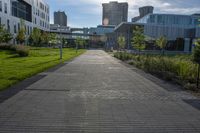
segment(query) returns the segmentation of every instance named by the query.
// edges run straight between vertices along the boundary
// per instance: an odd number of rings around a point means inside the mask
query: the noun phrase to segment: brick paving
[[[143,133],[147,132],[158,133],[180,133],[200,133],[200,100],[188,93],[177,88],[177,86],[170,85],[152,76],[143,73],[134,68],[129,67],[100,50],[89,50],[86,53],[72,61],[53,71],[48,71],[38,74],[44,77],[25,87],[17,93],[6,100],[2,100],[0,107],[0,132],[4,133],[19,132],[44,132],[91,133]]]

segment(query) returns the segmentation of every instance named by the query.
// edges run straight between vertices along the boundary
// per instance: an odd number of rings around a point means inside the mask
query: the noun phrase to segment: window
[[[7,30],[10,31],[10,22],[8,18],[7,23]]]
[[[18,32],[20,29],[20,23],[18,23]]]
[[[29,27],[30,26],[27,26],[28,32],[28,36],[30,34]]]
[[[7,3],[4,3],[4,11],[7,15]]]
[[[2,1],[0,1],[0,12],[2,12]]]
[[[14,16],[20,18],[21,18],[27,21],[32,22],[32,10],[31,5],[30,5],[24,1],[21,1],[11,0],[11,12],[12,16]]]
[[[17,33],[16,24],[14,24],[14,33]]]

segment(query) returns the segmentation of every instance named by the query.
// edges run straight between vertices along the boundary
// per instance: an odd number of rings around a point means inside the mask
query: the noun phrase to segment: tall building
[[[154,7],[150,6],[143,6],[145,7],[140,7],[139,10],[140,16],[141,18],[148,14],[149,14],[153,13]]]
[[[67,26],[67,14],[66,16],[65,12],[57,11],[59,12],[54,12],[54,24],[57,24],[61,26]]]
[[[149,14],[152,14],[154,9],[154,7],[150,6],[143,6],[145,7],[140,7],[139,10],[139,16],[132,18],[132,22],[136,22],[137,21],[141,18]]]
[[[49,31],[50,26],[49,21],[49,5],[43,0],[0,0],[0,24],[4,25],[7,29],[15,37],[18,32],[20,28],[20,20],[22,19],[24,20],[24,24],[26,31],[26,33],[27,37],[31,33],[33,28],[36,27],[44,31]]]
[[[122,22],[127,22],[128,14],[128,4],[127,2],[121,3],[116,2],[118,1],[114,1],[109,3],[104,3],[102,4],[103,8],[103,12],[102,23],[104,25],[113,25],[117,26],[118,25]]]

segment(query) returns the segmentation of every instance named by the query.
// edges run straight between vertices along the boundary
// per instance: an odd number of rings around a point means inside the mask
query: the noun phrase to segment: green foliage
[[[150,55],[143,55],[131,54],[124,52],[118,52],[114,54],[115,57],[120,59],[124,61],[129,61],[129,64],[133,65],[148,72],[159,76],[167,80],[174,80],[178,83],[182,85],[184,85],[188,83],[192,84],[196,82],[197,73],[197,69],[198,65],[197,64],[192,62],[191,60],[191,56],[185,55],[170,56]]]
[[[32,40],[31,41],[34,46],[40,46],[41,38],[42,38],[42,40],[45,40],[42,35],[42,37],[41,37],[41,33],[40,29],[36,28],[33,28],[33,30],[29,38],[31,38],[28,40]]]
[[[40,40],[42,45],[43,43],[44,46],[49,44],[49,33],[45,32],[42,32],[41,35]]]
[[[79,47],[83,48],[86,44],[86,40],[82,38],[78,37],[77,37],[75,41],[75,42],[78,50]]]
[[[16,38],[17,42],[21,44],[23,44],[24,43],[26,38],[25,34],[26,30],[25,32],[25,27],[24,20],[21,19],[20,22],[20,30],[19,30],[17,35]]]
[[[162,49],[164,55],[164,51],[167,44],[167,38],[163,36],[162,36],[156,40],[156,45],[161,49]]]
[[[0,43],[7,43],[13,38],[11,34],[7,31],[3,25],[0,25]]]
[[[143,28],[142,28],[138,26],[137,25],[133,31],[133,35],[132,42],[131,42],[134,49],[138,50],[140,53],[140,51],[145,49],[146,45],[145,44],[145,37],[143,33]]]
[[[119,36],[117,41],[119,45],[120,50],[121,49],[125,49],[125,46],[126,42],[125,37],[121,35],[122,36]]]
[[[20,57],[25,57],[29,55],[29,48],[27,46],[21,45],[13,45],[3,44],[5,45],[0,45],[0,50],[9,50],[15,52],[13,53],[17,53]]]
[[[59,49],[45,48],[30,48],[29,55],[28,57],[24,57],[22,58],[18,56],[18,54],[9,51],[1,50],[0,51],[0,90],[6,89],[8,87],[24,79],[43,71],[60,63],[59,54]],[[76,54],[74,49],[65,49],[64,47],[63,52],[63,62],[70,60],[75,57],[83,53],[86,50],[79,50],[77,54]]]
[[[49,33],[49,43],[54,46],[58,43],[58,41],[57,37],[55,33]]]
[[[193,61],[199,64],[200,64],[200,38],[196,40],[198,41],[195,42],[195,47],[193,53]]]
[[[6,44],[0,44],[0,50],[7,50],[16,51],[16,47],[14,45]]]

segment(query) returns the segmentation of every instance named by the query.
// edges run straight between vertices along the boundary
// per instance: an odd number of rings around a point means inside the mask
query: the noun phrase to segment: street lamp
[[[59,24],[60,32],[60,47],[59,45],[60,51],[60,58],[62,61],[62,44],[61,31],[61,26]]]

